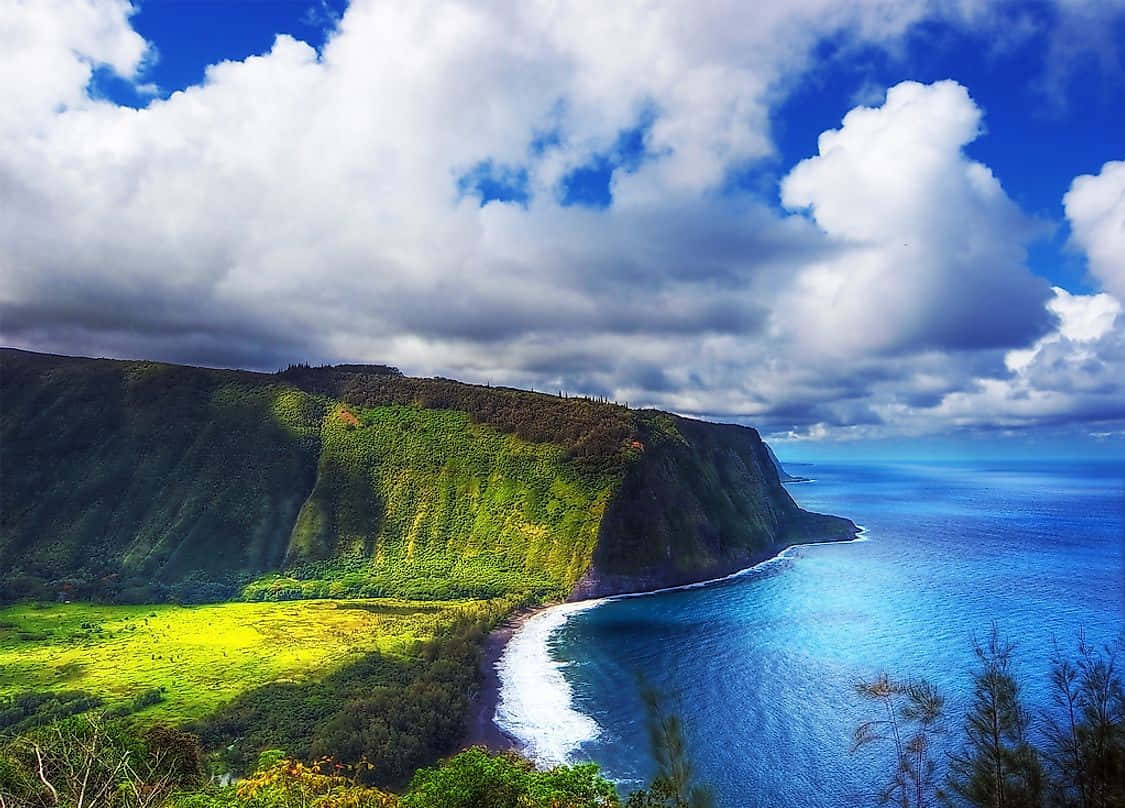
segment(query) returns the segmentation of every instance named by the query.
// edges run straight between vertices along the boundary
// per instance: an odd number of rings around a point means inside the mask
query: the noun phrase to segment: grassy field
[[[107,706],[124,703],[153,688],[163,688],[163,701],[142,710],[141,718],[177,722],[202,716],[241,694],[270,683],[307,681],[326,675],[375,651],[390,657],[407,656],[466,611],[471,602],[418,603],[383,599],[333,602],[320,600],[277,603],[231,603],[190,607],[167,605],[115,606],[80,604],[23,604],[0,609],[0,698],[27,691],[81,690],[104,699]]]

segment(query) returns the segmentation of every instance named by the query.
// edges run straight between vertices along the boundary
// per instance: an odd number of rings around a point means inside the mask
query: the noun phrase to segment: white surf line
[[[496,664],[500,686],[494,722],[499,728],[518,741],[522,752],[539,766],[563,765],[582,744],[596,738],[601,729],[592,718],[574,709],[571,689],[562,672],[566,664],[550,657],[550,642],[552,635],[565,624],[572,615],[599,606],[604,598],[556,605],[535,613],[523,623],[509,640]]]
[[[594,719],[574,709],[572,691],[562,671],[570,663],[554,660],[550,653],[550,639],[575,614],[589,610],[611,601],[706,587],[736,579],[790,557],[788,552],[804,547],[835,545],[868,541],[866,528],[857,525],[856,535],[848,540],[812,542],[789,545],[770,558],[728,575],[697,582],[634,593],[625,593],[547,607],[528,618],[513,635],[495,665],[500,685],[494,724],[517,741],[522,753],[538,765],[546,767],[569,764],[572,754],[584,744],[597,738],[602,730]]]
[[[792,544],[779,551],[776,555],[750,566],[727,575],[702,581],[633,593],[624,593],[608,596],[592,601],[598,604],[608,601],[646,596],[663,593],[707,587],[742,577],[779,561],[790,558],[789,551],[807,547],[838,545],[862,542],[868,540],[866,528],[857,524],[857,534],[850,540],[832,540]]]

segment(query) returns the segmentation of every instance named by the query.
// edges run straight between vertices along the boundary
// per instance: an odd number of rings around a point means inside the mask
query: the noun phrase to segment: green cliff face
[[[604,517],[591,568],[575,590],[574,597],[588,597],[666,587],[723,576],[767,558],[789,544],[813,540],[851,539],[857,527],[847,519],[811,513],[799,509],[781,484],[768,449],[755,430],[735,425],[710,423],[659,413],[643,413],[640,420],[644,449],[641,461],[629,465]]]
[[[848,533],[851,523],[801,512],[783,490],[754,430],[704,423],[592,401],[402,376],[391,368],[352,366],[258,374],[135,362],[77,359],[0,350],[0,597],[87,597],[126,600],[393,596],[428,599],[513,595],[559,598],[575,590],[594,593],[707,578],[791,540]]]

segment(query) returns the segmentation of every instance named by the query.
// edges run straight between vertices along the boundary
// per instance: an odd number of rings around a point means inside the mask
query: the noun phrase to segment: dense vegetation
[[[120,721],[92,714],[64,719],[0,746],[0,806],[16,799],[21,808],[78,808],[89,805],[110,808],[409,808],[620,808],[623,804],[616,786],[602,777],[593,763],[539,770],[515,753],[492,753],[475,746],[431,766],[418,769],[399,793],[363,784],[377,766],[365,758],[348,765],[325,755],[305,764],[274,748],[258,754],[256,769],[234,785],[219,785],[205,778],[206,763],[197,736],[161,725],[142,732]],[[656,714],[650,717],[659,772],[650,787],[634,791],[624,803],[627,808],[708,808],[708,792],[691,784],[690,762],[675,720]]]
[[[0,431],[0,462],[6,474],[0,502],[0,598],[88,598],[126,602],[222,600],[242,594],[249,599],[290,599],[295,597],[390,596],[436,599],[534,593],[563,596],[590,563],[602,512],[618,478],[604,467],[570,460],[565,442],[535,443],[476,422],[467,412],[421,406],[459,402],[446,391],[474,391],[464,401],[483,422],[500,420],[513,433],[528,433],[535,418],[539,434],[571,428],[577,444],[587,446],[598,420],[550,420],[617,408],[586,401],[545,408],[550,397],[367,372],[295,370],[276,376],[142,363],[69,359],[0,351],[4,403]],[[318,391],[341,376],[352,400],[375,401],[352,389],[385,380],[404,385],[394,404],[349,406]],[[435,392],[420,403],[417,389]],[[480,402],[494,399],[497,407],[489,411]]]
[[[477,687],[482,637],[517,604],[508,601],[432,604],[379,601],[305,602],[293,603],[237,603],[191,608],[154,606],[150,617],[138,607],[76,606],[12,607],[3,611],[6,621],[0,668],[0,735],[17,736],[71,715],[127,717],[132,726],[147,727],[170,721],[195,732],[222,771],[247,772],[262,751],[279,745],[305,761],[327,756],[361,766],[361,781],[401,786],[416,769],[455,749],[465,733],[465,717]]]
[[[626,407],[586,397],[568,397],[500,387],[471,385],[444,378],[425,379],[405,377],[392,368],[381,366],[338,365],[324,368],[293,366],[278,375],[299,388],[365,408],[371,408],[397,404],[432,409],[456,410],[469,414],[474,421],[534,443],[552,443],[562,447],[571,457],[580,458],[609,472],[616,471],[619,455],[634,436],[636,428],[632,412]]]
[[[580,591],[592,595],[642,590],[694,581],[733,572],[777,552],[779,545],[811,540],[844,539],[854,536],[857,527],[847,519],[801,511],[778,481],[776,469],[767,448],[754,430],[734,425],[712,424],[659,413],[643,414],[643,461],[629,465],[602,521],[602,539],[595,548],[593,572]]]
[[[493,754],[474,748],[400,778],[398,792],[367,784],[385,782],[378,757],[361,756],[352,762],[313,751],[297,756],[271,748],[258,753],[254,772],[234,786],[206,783],[206,761],[197,736],[159,725],[142,731],[134,724],[92,713],[60,719],[0,745],[0,801],[30,808],[83,805],[180,808],[619,808],[706,808],[712,804],[711,793],[697,782],[679,718],[666,712],[655,693],[645,694],[655,775],[652,784],[623,798],[592,764],[539,771],[513,753]],[[897,681],[885,675],[856,686],[860,695],[874,704],[873,717],[856,728],[855,746],[877,745],[888,751],[886,787],[869,802],[915,808],[936,804],[974,808],[1109,808],[1125,804],[1125,693],[1116,648],[1096,651],[1080,641],[1077,656],[1055,653],[1050,674],[1056,708],[1038,716],[1025,709],[1011,665],[1014,647],[994,633],[978,646],[968,711],[959,726],[946,726],[945,698],[925,681]],[[960,751],[948,761],[935,760],[935,736],[959,729]],[[467,639],[489,624],[486,610],[464,621],[447,636]],[[394,721],[394,706],[383,704],[377,715]],[[747,783],[745,804],[754,804],[753,784]]]
[[[589,564],[605,505],[613,490],[613,479],[567,463],[559,446],[531,443],[473,424],[465,413],[395,405],[360,411],[339,405],[324,423],[318,477],[294,524],[285,574],[257,581],[243,591],[247,599],[394,594],[412,598],[495,597],[514,592],[564,597]]]
[[[212,370],[141,362],[77,359],[0,349],[0,467],[5,472],[0,501],[0,600],[63,598],[132,603],[359,596],[423,599],[567,596],[593,563],[596,568],[589,590],[673,583],[726,572],[791,540],[850,534],[851,523],[805,514],[787,496],[757,432],[743,427],[714,425],[582,398],[463,384],[445,379],[412,379],[384,366],[293,367],[276,375]]]
[[[189,726],[209,749],[216,750],[226,766],[244,772],[263,749],[279,746],[300,759],[311,760],[326,756],[351,764],[366,763],[358,775],[363,782],[384,785],[402,785],[415,769],[453,751],[464,736],[467,711],[478,687],[481,639],[512,606],[504,602],[471,605],[408,656],[374,652],[323,677],[300,682],[275,682],[244,694]]]
[[[105,805],[278,806],[347,806],[376,805],[615,806],[618,794],[589,767],[538,773],[517,758],[468,753],[438,767],[423,768],[456,749],[479,678],[481,640],[495,623],[520,605],[586,592],[672,583],[723,573],[795,539],[851,536],[851,522],[804,513],[788,497],[757,433],[594,400],[407,377],[386,366],[292,367],[278,375],[212,370],[139,362],[75,359],[0,350],[0,571],[0,601],[24,601],[0,611],[0,730],[14,737],[0,757],[0,787],[34,805],[68,804],[46,770],[71,789],[76,755],[84,760]],[[182,791],[204,763],[221,771],[248,772],[266,749],[286,751],[239,787]],[[687,782],[669,775],[628,801],[638,807],[688,804]],[[314,598],[406,598],[410,601],[321,601]],[[32,599],[107,602],[36,605]],[[404,788],[402,798],[370,788]],[[170,606],[228,600],[242,601],[208,606]]]
[[[278,565],[283,560],[292,523],[314,480],[323,405],[312,397],[280,387],[245,382],[241,374],[146,363],[74,360],[3,351],[0,357],[3,406],[0,412],[0,460],[5,482],[0,488],[0,583],[7,598],[100,597],[135,603],[162,599],[169,594],[194,600],[221,600],[236,590],[231,578]]]
[[[433,767],[419,770],[401,795],[358,783],[354,775],[365,767],[346,766],[324,758],[308,765],[273,750],[261,754],[257,770],[236,785],[222,786],[206,783],[198,738],[163,726],[139,735],[125,724],[82,715],[24,737],[0,749],[0,801],[17,800],[20,808],[158,808],[420,808],[615,808],[621,804],[614,786],[598,775],[596,766],[586,765],[537,771],[526,761],[513,754],[491,755],[480,749],[470,749]]]
[[[656,694],[645,694],[655,775],[651,784],[624,797],[589,764],[540,771],[513,753],[491,754],[475,747],[418,770],[395,791],[368,784],[379,763],[367,757],[350,764],[329,756],[296,757],[274,748],[260,753],[255,770],[236,785],[206,783],[206,761],[196,736],[166,727],[138,728],[94,713],[62,719],[0,745],[0,800],[29,808],[87,805],[121,808],[521,808],[708,808],[714,802],[708,789],[698,784],[679,718],[665,711]],[[942,805],[972,808],[1113,808],[1125,804],[1125,692],[1116,649],[1095,650],[1080,642],[1076,657],[1056,653],[1050,673],[1056,708],[1036,716],[1022,705],[1021,686],[1010,668],[1014,647],[993,633],[978,649],[968,711],[959,725],[948,726],[943,695],[924,681],[897,681],[885,675],[856,686],[860,695],[874,704],[873,717],[856,728],[855,746],[876,745],[887,751],[885,787],[865,804],[889,804],[905,808]],[[948,761],[936,759],[934,738],[946,731],[957,732],[961,750]],[[745,804],[756,805],[752,783],[746,783]]]

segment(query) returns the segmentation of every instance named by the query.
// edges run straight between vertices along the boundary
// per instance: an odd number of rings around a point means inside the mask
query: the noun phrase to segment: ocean
[[[858,542],[795,548],[743,575],[705,586],[634,597],[568,605],[538,614],[513,638],[499,664],[501,690],[497,721],[540,764],[595,760],[625,793],[652,775],[641,687],[656,688],[668,709],[682,717],[698,780],[714,789],[717,808],[832,808],[877,804],[876,793],[888,775],[890,756],[886,749],[851,750],[854,726],[877,711],[855,694],[854,683],[886,672],[897,678],[927,678],[947,697],[943,753],[956,744],[969,693],[973,642],[995,627],[1017,646],[1014,664],[1027,706],[1037,715],[1052,707],[1046,674],[1054,644],[1072,654],[1081,633],[1091,645],[1114,643],[1125,633],[1125,467],[1118,462],[983,462],[795,465],[789,470],[815,479],[787,487],[806,509],[850,517],[865,529]]]

